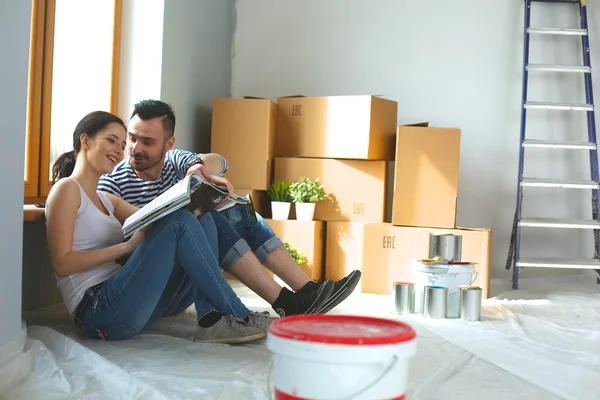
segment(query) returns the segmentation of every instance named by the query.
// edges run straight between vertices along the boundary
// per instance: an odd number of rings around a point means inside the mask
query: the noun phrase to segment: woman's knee
[[[161,219],[162,222],[170,222],[168,223],[176,222],[180,222],[189,223],[196,220],[194,214],[190,211],[184,208],[182,208],[173,212],[166,216]]]

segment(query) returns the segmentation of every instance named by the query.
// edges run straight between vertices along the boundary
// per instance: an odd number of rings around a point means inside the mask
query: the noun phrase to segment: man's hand
[[[216,185],[227,189],[228,192],[227,197],[233,193],[234,189],[233,185],[225,178],[215,175],[210,174],[209,169],[205,166],[200,164],[196,164],[189,168],[187,172],[187,176],[193,172],[203,176],[205,180]]]
[[[194,172],[200,175],[205,177],[207,179],[208,172],[206,166],[205,166],[201,164],[195,164],[189,168],[185,176],[189,175]]]
[[[210,175],[210,178],[207,178],[208,181],[218,186],[226,188],[228,192],[226,198],[230,196],[233,193],[234,189],[233,185],[225,178],[215,175]]]

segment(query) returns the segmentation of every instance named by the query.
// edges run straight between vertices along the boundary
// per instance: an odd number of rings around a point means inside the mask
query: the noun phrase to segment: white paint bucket
[[[474,271],[475,263],[463,264],[450,264],[444,263],[429,265],[422,263],[417,260],[413,260],[411,264],[412,275],[415,286],[415,312],[419,313],[423,313],[424,295],[424,286],[440,286],[448,288],[447,309],[447,318],[458,318],[460,307],[460,293],[459,286],[466,286],[471,285],[476,278],[478,274]]]
[[[363,400],[383,399],[392,400],[405,399],[407,387],[409,360],[416,352],[416,332],[407,324],[397,321],[369,317],[355,316],[314,314],[287,317],[276,320],[270,326],[267,332],[267,347],[274,355],[272,367],[268,381],[274,380],[275,400],[308,400],[344,399]]]

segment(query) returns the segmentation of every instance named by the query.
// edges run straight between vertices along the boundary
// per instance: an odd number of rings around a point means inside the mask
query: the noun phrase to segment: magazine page
[[[125,220],[122,228],[123,232],[128,231],[136,225],[138,225],[146,220],[151,219],[162,213],[174,204],[179,202],[181,199],[189,196],[190,186],[190,181],[191,179],[194,187],[201,183],[197,174],[191,174],[176,184]]]
[[[217,211],[223,211],[234,206],[234,205],[241,204],[250,204],[251,202],[249,195],[241,196],[237,195],[234,193],[232,193],[229,198],[226,199],[215,207],[216,212]]]

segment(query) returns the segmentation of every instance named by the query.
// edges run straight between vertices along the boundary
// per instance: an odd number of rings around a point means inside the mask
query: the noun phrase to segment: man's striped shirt
[[[144,206],[174,185],[185,177],[187,173],[186,165],[199,154],[181,150],[169,150],[166,155],[164,165],[161,174],[157,180],[153,181],[147,181],[138,177],[133,170],[128,160],[124,160],[117,165],[110,174],[103,175],[100,179],[97,190],[107,192],[119,197],[132,204],[140,208]],[[218,175],[222,175],[227,169],[227,162],[223,157],[219,156],[222,159],[223,169]]]

